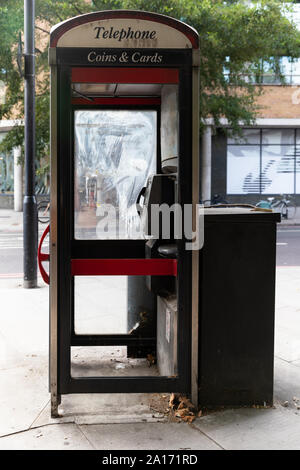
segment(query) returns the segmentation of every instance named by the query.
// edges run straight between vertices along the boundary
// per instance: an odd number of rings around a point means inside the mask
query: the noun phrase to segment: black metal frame
[[[58,83],[57,144],[58,148],[57,159],[57,242],[58,261],[57,273],[58,349],[58,394],[74,393],[153,392],[190,392],[191,382],[190,366],[191,354],[192,270],[192,252],[185,251],[185,239],[178,240],[178,275],[177,279],[178,317],[178,376],[174,377],[153,376],[133,377],[71,377],[71,362],[70,353],[72,345],[99,345],[99,335],[78,335],[85,338],[79,338],[74,335],[74,320],[72,320],[73,298],[73,280],[71,276],[71,258],[122,257],[126,251],[126,257],[144,257],[144,242],[127,240],[107,241],[79,241],[73,239],[73,164],[71,86],[70,66],[62,65],[58,67]],[[178,172],[178,202],[183,205],[192,203],[192,134],[192,50],[186,50],[184,65],[176,66],[179,70],[179,152],[180,158]],[[139,343],[139,338],[130,339],[124,335],[102,335],[101,344],[112,345],[110,344]],[[178,54],[184,56],[182,50]],[[114,248],[109,254],[109,248]],[[72,50],[76,56],[76,49]]]

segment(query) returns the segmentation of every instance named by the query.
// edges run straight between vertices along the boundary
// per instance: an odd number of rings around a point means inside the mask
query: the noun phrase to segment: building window
[[[268,62],[261,59],[259,62],[251,67],[253,71],[249,73],[239,75],[247,82],[254,84],[271,85],[300,85],[300,59],[298,58],[285,57],[272,58]],[[224,73],[226,80],[235,82],[235,76],[230,74],[230,66],[224,68]]]
[[[12,153],[1,153],[0,156],[0,192],[3,193],[12,192],[14,187],[14,180],[13,182],[14,174],[14,162]],[[7,133],[0,133],[0,143],[4,138]]]
[[[256,194],[300,194],[300,129],[256,129],[244,129],[241,137],[227,139],[227,194],[247,194],[251,193]]]

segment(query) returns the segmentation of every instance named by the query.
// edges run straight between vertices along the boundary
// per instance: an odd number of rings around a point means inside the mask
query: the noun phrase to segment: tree
[[[36,114],[37,127],[36,138],[37,159],[43,162],[42,169],[48,171],[47,158],[49,151],[49,73],[47,60],[50,26],[68,18],[91,11],[118,9],[130,9],[152,11],[175,17],[195,27],[199,33],[201,54],[200,75],[200,114],[202,124],[207,117],[213,117],[216,127],[220,122],[220,118],[225,117],[235,132],[239,131],[240,123],[251,125],[258,111],[255,98],[262,91],[249,80],[249,76],[259,76],[262,72],[260,65],[261,58],[275,68],[280,56],[300,57],[300,34],[295,25],[287,18],[286,13],[289,7],[275,0],[264,0],[252,3],[237,1],[207,0],[198,1],[192,0],[77,0],[70,1],[56,0],[36,0],[36,65],[37,81]],[[0,0],[0,25],[2,36],[0,46],[0,79],[7,84],[6,103],[0,106],[0,119],[23,118],[23,81],[19,75],[16,60],[16,51],[19,32],[23,32],[23,0]],[[15,127],[0,144],[0,151],[9,151],[16,145],[23,144],[23,127]]]

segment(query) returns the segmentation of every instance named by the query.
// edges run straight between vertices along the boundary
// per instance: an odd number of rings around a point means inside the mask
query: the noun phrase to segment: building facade
[[[213,195],[218,194],[230,202],[254,203],[263,199],[284,194],[293,196],[300,205],[300,85],[300,73],[299,60],[294,75],[288,74],[283,86],[275,76],[267,75],[267,79],[263,76],[260,85],[263,93],[258,99],[259,113],[254,126],[242,128],[242,137],[233,138],[230,134],[230,130],[226,121],[222,122],[223,127],[213,131],[209,119],[202,141],[202,200],[210,199]]]
[[[22,166],[20,161],[21,157],[21,147],[15,147],[12,152],[0,153],[0,208],[14,208],[18,211],[22,211],[23,183],[23,175]],[[24,126],[24,120],[0,120],[0,142],[4,139],[8,132],[15,126]]]

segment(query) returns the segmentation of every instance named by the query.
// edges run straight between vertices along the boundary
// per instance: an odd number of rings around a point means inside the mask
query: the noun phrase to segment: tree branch
[[[74,4],[72,1],[71,4],[76,11],[80,14],[83,14],[83,12],[75,5]]]
[[[63,19],[56,11],[55,13],[56,15],[60,21],[61,23],[63,20]]]
[[[36,25],[35,24],[35,28],[38,29],[47,34],[50,35],[50,32]]]

